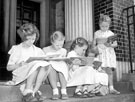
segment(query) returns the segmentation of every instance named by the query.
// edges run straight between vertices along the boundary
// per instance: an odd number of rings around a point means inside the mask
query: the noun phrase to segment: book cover
[[[82,62],[80,64],[81,66],[90,65],[90,67],[93,63],[95,57],[72,57],[70,58],[73,62],[73,60],[78,59]]]
[[[117,41],[117,35],[115,33],[115,35],[108,37],[107,41],[108,43],[112,42]]]

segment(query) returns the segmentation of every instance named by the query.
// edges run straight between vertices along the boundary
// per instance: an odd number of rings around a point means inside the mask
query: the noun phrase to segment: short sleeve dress
[[[44,51],[43,53],[42,49],[39,48],[34,45],[28,48],[24,48],[22,44],[21,42],[21,44],[12,46],[13,47],[9,50],[8,54],[10,55],[8,63],[8,65],[12,65],[21,63],[22,62],[26,62],[24,61],[28,60],[29,57],[39,57],[44,56]],[[36,70],[37,70],[37,68],[41,67],[45,67],[51,64],[47,63],[49,62],[43,61],[33,61],[29,63],[24,63],[23,65],[12,71],[13,77],[12,81],[14,82],[14,85],[18,84],[24,81]]]
[[[73,65],[74,68],[74,66],[76,67],[74,71],[71,69],[69,71],[69,78],[67,83],[67,87],[73,86],[84,85],[89,85],[99,83],[103,85],[108,85],[108,78],[107,74],[103,73],[100,73],[96,70],[92,68],[94,67],[90,66],[81,66]],[[67,57],[71,58],[69,57],[79,57],[75,51],[70,51],[67,56]]]
[[[99,60],[102,62],[102,67],[116,68],[116,56],[114,48],[105,46],[104,43],[97,43],[97,46],[100,54],[98,56]],[[103,32],[100,30],[99,30],[95,32],[95,37],[94,35],[95,39],[99,40],[97,39],[108,38],[110,36],[114,35],[114,33],[113,32],[109,30],[105,32]]]
[[[62,73],[67,81],[68,79],[68,67],[66,62],[64,61],[49,61],[49,62],[53,68],[57,71]],[[51,46],[47,46],[49,47],[44,47],[43,49],[45,53],[45,55],[55,55],[55,54],[60,56],[56,57],[59,58],[66,57],[67,54],[67,50],[63,48],[60,49],[56,51],[53,50],[52,52]]]

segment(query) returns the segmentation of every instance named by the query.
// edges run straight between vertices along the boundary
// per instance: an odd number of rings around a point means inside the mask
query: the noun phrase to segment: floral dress
[[[70,68],[69,73],[69,78],[67,82],[67,87],[73,86],[84,85],[89,85],[99,83],[103,85],[108,85],[108,78],[107,74],[103,73],[100,73],[96,70],[92,68],[94,67],[90,66],[80,66],[74,65],[71,67],[76,67],[74,71],[73,72],[72,68]],[[68,57],[79,57],[75,51],[70,51],[67,56]]]
[[[95,32],[95,38],[93,39],[96,39],[97,43],[97,48],[98,46],[99,53],[98,57],[99,59],[102,63],[101,67],[102,66],[103,67],[116,68],[116,55],[114,49],[115,48],[105,46],[104,43],[107,42],[101,39],[106,39],[110,36],[114,35],[114,33],[113,32],[109,30],[105,32],[103,32],[100,30],[99,30]]]

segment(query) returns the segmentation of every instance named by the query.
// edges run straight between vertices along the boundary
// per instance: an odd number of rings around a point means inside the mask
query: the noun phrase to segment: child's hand
[[[81,64],[81,60],[79,59],[75,59],[71,62],[75,65],[80,65]]]
[[[107,43],[107,42],[103,44],[107,47],[111,47],[111,43]]]
[[[79,68],[79,65],[73,65],[72,67],[72,71],[74,71]]]

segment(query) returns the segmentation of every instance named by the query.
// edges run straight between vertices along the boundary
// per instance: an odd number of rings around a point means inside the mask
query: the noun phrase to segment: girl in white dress
[[[99,83],[101,84],[108,84],[108,78],[106,74],[105,77],[107,77],[103,80],[105,80],[104,83],[100,83],[101,81],[98,79],[96,79],[97,72],[93,67],[88,65],[84,66],[80,66],[81,62],[79,59],[75,59],[74,61],[73,59],[72,65],[69,70],[69,78],[67,84],[68,87],[73,86],[77,86],[77,87],[74,94],[75,97],[91,97],[93,96],[91,92]],[[85,38],[79,37],[77,38],[76,38],[73,42],[71,46],[71,50],[68,54],[67,57],[84,57],[87,49],[88,48],[88,44],[87,40],[83,39]],[[102,76],[101,78],[103,78]],[[94,60],[94,57],[93,58]]]
[[[20,88],[23,95],[24,96],[23,99],[25,102],[29,102],[33,100],[39,100],[41,93],[38,91],[41,84],[44,78],[46,78],[51,68],[49,68],[49,63],[45,61],[32,61],[28,63],[27,62],[30,57],[37,57],[44,56],[44,52],[40,48],[36,47],[33,43],[38,40],[39,36],[39,32],[35,25],[31,24],[28,23],[21,26],[19,30],[18,28],[18,33],[21,38],[23,42],[17,45],[11,46],[13,47],[9,50],[8,54],[10,54],[10,57],[7,65],[7,69],[8,71],[12,71],[13,77],[12,81],[7,82],[6,84],[9,85],[15,85],[22,84],[19,86],[21,86]]]
[[[68,67],[65,61],[52,61],[48,62],[50,63],[53,69],[50,73],[48,77],[49,77],[49,80],[53,90],[53,94],[52,99],[55,100],[60,98],[59,92],[57,86],[57,78],[59,79],[61,86],[61,99],[68,99],[67,91],[66,90],[68,75]],[[55,31],[51,36],[50,41],[51,39],[51,44],[53,45],[46,47],[44,47],[43,50],[46,55],[59,55],[55,57],[57,58],[61,58],[66,57],[67,51],[67,50],[63,48],[63,46],[65,39],[64,35],[59,31]]]
[[[114,89],[113,84],[113,71],[116,67],[116,55],[114,49],[116,46],[117,48],[117,41],[107,42],[108,38],[109,37],[114,35],[114,33],[113,32],[109,30],[109,28],[111,21],[110,17],[106,15],[101,14],[99,21],[100,30],[96,31],[94,37],[94,45],[97,46],[100,54],[98,56],[99,59],[102,63],[102,68],[105,70],[109,77],[109,87],[110,93],[115,94],[120,94],[120,92],[118,92],[118,91]]]

